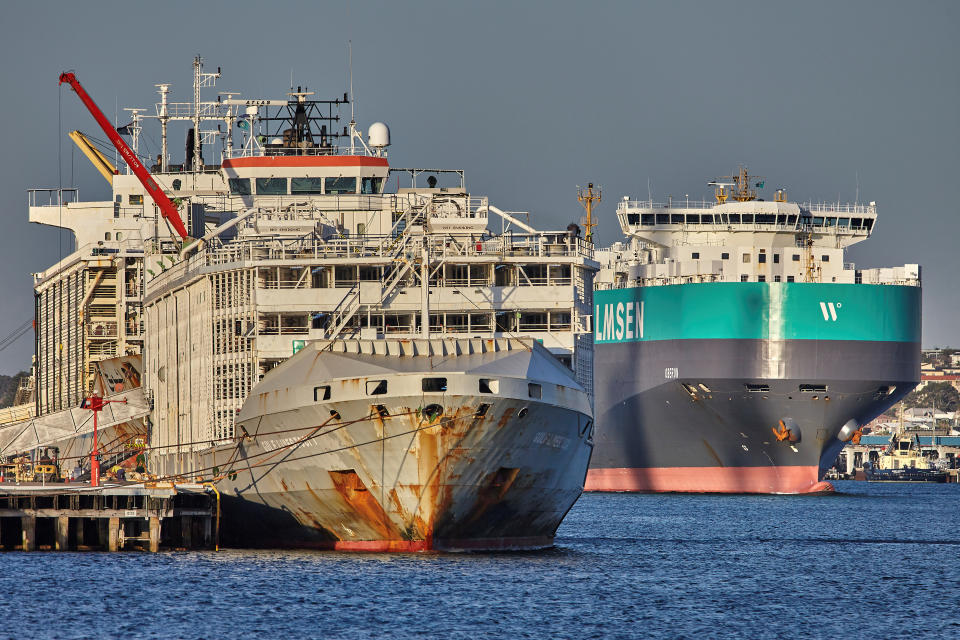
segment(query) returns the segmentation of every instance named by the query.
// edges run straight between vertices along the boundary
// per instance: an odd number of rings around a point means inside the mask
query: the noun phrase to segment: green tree
[[[905,397],[903,401],[906,408],[923,407],[934,407],[940,411],[955,412],[960,405],[960,392],[949,383],[945,382],[931,382],[921,389],[912,392]]]

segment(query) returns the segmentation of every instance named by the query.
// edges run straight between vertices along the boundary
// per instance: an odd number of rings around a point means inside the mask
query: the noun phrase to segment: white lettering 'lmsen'
[[[614,319],[614,308],[612,304],[606,304],[604,310],[604,314],[603,339],[610,340],[608,339],[613,339]]]

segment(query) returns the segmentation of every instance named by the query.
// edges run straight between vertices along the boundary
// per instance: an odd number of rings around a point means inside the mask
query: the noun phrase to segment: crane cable
[[[33,318],[29,318],[23,323],[6,336],[0,339],[0,351],[4,350],[15,343],[33,327]]]

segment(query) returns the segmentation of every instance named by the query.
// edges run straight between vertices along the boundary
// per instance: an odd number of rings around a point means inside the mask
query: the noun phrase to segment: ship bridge
[[[789,202],[785,189],[777,189],[772,200],[758,198],[758,190],[765,186],[762,178],[749,175],[742,166],[738,173],[709,183],[716,188],[713,201],[670,198],[665,202],[624,198],[617,204],[617,219],[628,241],[598,252],[599,261],[604,265],[598,277],[598,287],[643,286],[700,282],[808,282],[853,283],[860,282],[919,284],[919,266],[915,264],[891,269],[859,270],[844,261],[845,248],[870,237],[877,219],[876,203]]]
[[[617,213],[618,221],[625,235],[664,247],[675,246],[680,242],[687,244],[699,241],[705,244],[732,241],[749,236],[772,244],[793,245],[797,234],[809,234],[815,246],[828,246],[844,248],[869,237],[873,229],[877,215],[876,204],[802,203],[759,201],[714,203],[705,201],[670,201],[662,203],[624,199],[618,204]]]

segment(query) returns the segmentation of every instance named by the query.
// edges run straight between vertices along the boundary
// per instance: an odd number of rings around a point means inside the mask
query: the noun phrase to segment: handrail
[[[687,209],[704,210],[711,210],[720,206],[718,202],[706,200],[674,200],[666,203],[649,200],[623,200],[618,203],[617,210],[618,212],[662,211],[660,210],[679,211]],[[876,214],[876,206],[871,204],[848,203],[810,202],[789,204],[795,204],[803,211],[833,213],[845,213]],[[721,212],[735,213],[729,206],[724,208]],[[734,200],[724,204],[729,205],[738,204]],[[749,201],[741,204],[747,205],[754,201]]]

